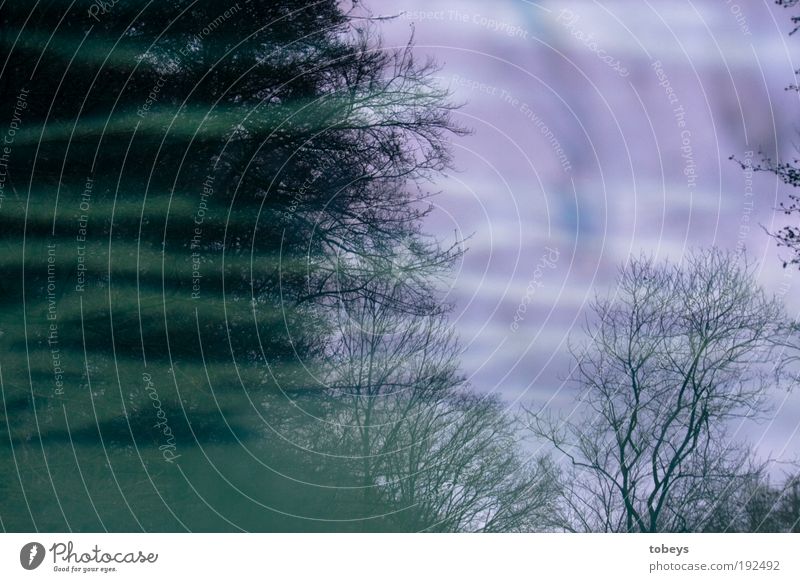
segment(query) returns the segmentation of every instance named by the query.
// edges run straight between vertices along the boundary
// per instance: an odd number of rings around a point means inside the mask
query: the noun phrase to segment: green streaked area
[[[49,60],[60,61],[65,65],[71,61],[75,66],[94,72],[93,67],[123,67],[127,68],[141,60],[142,52],[141,44],[125,38],[113,40],[85,34],[80,32],[52,32],[28,28],[8,28],[0,40],[5,51],[13,50],[23,56],[30,56],[38,59],[40,55]],[[146,60],[141,66],[148,68]],[[47,49],[42,55],[45,45]]]
[[[0,523],[9,531],[525,531],[542,514],[527,509],[548,495],[526,495],[530,488],[553,482],[547,463],[526,460],[515,445],[514,421],[497,400],[472,395],[458,372],[458,348],[438,288],[462,252],[458,244],[443,246],[423,233],[427,194],[416,182],[449,166],[448,135],[462,131],[451,121],[447,94],[434,83],[435,67],[414,60],[411,50],[384,50],[372,25],[347,15],[336,0],[221,3],[215,0],[178,0],[167,2],[76,3],[13,3],[0,13],[0,45],[10,53],[2,88],[0,127],[13,127],[0,206],[0,397]]]
[[[296,99],[285,104],[256,103],[247,108],[225,105],[216,105],[206,109],[184,103],[168,108],[159,105],[135,110],[115,109],[112,115],[101,117],[82,117],[77,121],[55,121],[44,126],[27,126],[17,134],[16,142],[23,145],[45,141],[78,141],[93,137],[114,137],[135,132],[146,137],[167,135],[172,138],[194,139],[199,141],[233,138],[237,135],[266,141],[272,139],[279,143],[286,138],[286,134],[299,128],[310,137],[331,127],[348,128],[370,125],[366,117],[377,115],[373,108],[360,110],[345,97],[329,96],[324,101]],[[387,110],[394,104],[384,104]],[[141,105],[148,104],[146,98]]]

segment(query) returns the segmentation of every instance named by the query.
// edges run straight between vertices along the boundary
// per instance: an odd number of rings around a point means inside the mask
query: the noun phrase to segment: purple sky
[[[611,292],[617,266],[642,251],[677,260],[690,247],[716,245],[728,248],[744,245],[760,269],[760,280],[770,290],[783,295],[792,318],[800,315],[799,275],[780,268],[779,251],[758,225],[778,226],[784,218],[773,211],[787,190],[766,174],[754,174],[751,189],[742,170],[727,157],[758,156],[758,150],[793,158],[793,143],[798,143],[798,93],[784,91],[800,61],[797,41],[787,36],[792,27],[789,13],[768,0],[746,2],[659,0],[548,1],[373,0],[370,7],[376,15],[404,14],[381,25],[387,44],[403,44],[414,28],[419,53],[432,54],[442,66],[441,80],[464,105],[456,118],[475,132],[453,143],[457,169],[434,184],[439,211],[429,227],[442,236],[473,235],[449,295],[457,304],[455,323],[464,345],[463,367],[476,389],[501,392],[508,400],[571,407],[574,391],[564,380],[569,364],[565,351],[567,338],[580,339],[580,325],[593,294]],[[800,454],[800,389],[791,394],[774,394],[778,412],[774,423],[744,429],[762,451],[783,457]]]

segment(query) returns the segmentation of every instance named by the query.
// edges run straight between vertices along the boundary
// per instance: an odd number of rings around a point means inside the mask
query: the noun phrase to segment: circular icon
[[[23,568],[27,570],[32,570],[41,565],[45,557],[45,549],[42,544],[35,542],[30,542],[23,546],[20,552],[20,562]]]

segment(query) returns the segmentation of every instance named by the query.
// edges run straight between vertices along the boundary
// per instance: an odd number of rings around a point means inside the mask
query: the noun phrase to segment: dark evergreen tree
[[[3,528],[14,530],[380,529],[389,526],[369,517],[394,510],[362,505],[351,476],[283,430],[293,419],[313,416],[295,403],[303,393],[320,394],[313,405],[326,412],[319,367],[331,336],[330,311],[343,297],[376,296],[372,283],[385,275],[386,257],[400,247],[416,254],[415,265],[439,268],[450,264],[459,251],[443,249],[421,236],[420,221],[430,209],[409,182],[443,169],[449,162],[445,138],[454,127],[445,93],[433,85],[431,63],[416,63],[411,50],[384,51],[369,18],[354,18],[335,0],[84,2],[5,2],[0,9],[4,62],[2,73],[3,186],[0,219],[3,276],[0,282],[3,398],[2,459]],[[401,277],[403,292],[393,296],[396,310],[419,314],[442,312],[428,276]]]

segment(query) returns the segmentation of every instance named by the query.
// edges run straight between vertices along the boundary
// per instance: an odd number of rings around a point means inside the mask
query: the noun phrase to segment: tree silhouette
[[[402,253],[403,268],[396,270],[397,276],[363,276],[370,282],[358,296],[342,295],[333,328],[337,341],[332,344],[326,381],[331,412],[310,436],[313,449],[337,456],[363,495],[355,504],[365,515],[378,516],[389,530],[418,531],[527,531],[545,529],[551,524],[557,489],[556,472],[545,457],[527,461],[518,444],[519,424],[496,397],[472,394],[458,373],[458,348],[441,303],[419,304],[412,310],[402,308],[411,303],[403,296],[420,294],[413,281],[427,281],[431,273],[430,262]],[[385,272],[384,260],[372,266]],[[446,263],[449,252],[436,254]]]
[[[431,209],[417,182],[448,166],[447,134],[462,132],[451,120],[452,106],[434,80],[435,65],[415,60],[413,49],[385,50],[372,21],[355,16],[359,9],[331,0],[222,3],[203,0],[124,2],[97,13],[84,3],[3,3],[1,41],[9,57],[2,71],[2,128],[14,127],[14,140],[6,153],[0,221],[3,254],[1,358],[4,406],[1,468],[4,493],[4,527],[19,530],[325,529],[347,529],[346,515],[334,505],[337,475],[321,474],[317,456],[295,445],[303,436],[281,432],[298,415],[297,400],[309,396],[323,402],[326,387],[318,381],[331,353],[333,307],[366,294],[400,312],[430,312],[434,279],[403,284],[404,294],[381,298],[372,274],[360,272],[355,257],[380,263],[400,243],[429,268],[448,265],[458,249],[440,249],[422,236],[421,221]]]
[[[743,169],[751,167],[755,171],[764,171],[773,173],[784,183],[794,188],[800,187],[800,160],[796,159],[789,161],[774,160],[766,155],[759,164],[751,165],[739,162]],[[771,234],[776,241],[779,248],[784,248],[789,251],[789,255],[783,258],[783,267],[800,266],[800,228],[795,224],[787,224]],[[800,197],[795,194],[788,194],[788,201],[781,202],[778,209],[788,218],[800,216]],[[775,0],[776,4],[786,8],[791,8],[797,5],[797,0]],[[796,33],[800,24],[800,16],[794,16],[790,18],[795,27],[789,34],[792,35]],[[800,91],[800,87],[796,82],[786,87],[786,90],[795,91]]]
[[[789,332],[780,302],[758,288],[751,269],[732,254],[715,249],[693,253],[678,265],[660,264],[648,258],[632,259],[620,272],[614,297],[595,299],[585,345],[573,350],[574,378],[580,388],[579,409],[567,417],[555,419],[540,413],[533,414],[531,425],[536,435],[549,441],[569,462],[564,497],[565,528],[584,531],[702,531],[710,520],[716,503],[732,489],[744,484],[753,459],[748,449],[730,439],[727,426],[732,419],[755,417],[765,411],[765,393],[782,376],[783,344]]]
[[[720,532],[772,532],[783,533],[800,531],[800,490],[797,474],[786,474],[782,482],[775,484],[763,466],[754,468],[741,474],[735,487],[729,487],[721,491],[711,516],[705,526],[705,531]]]

